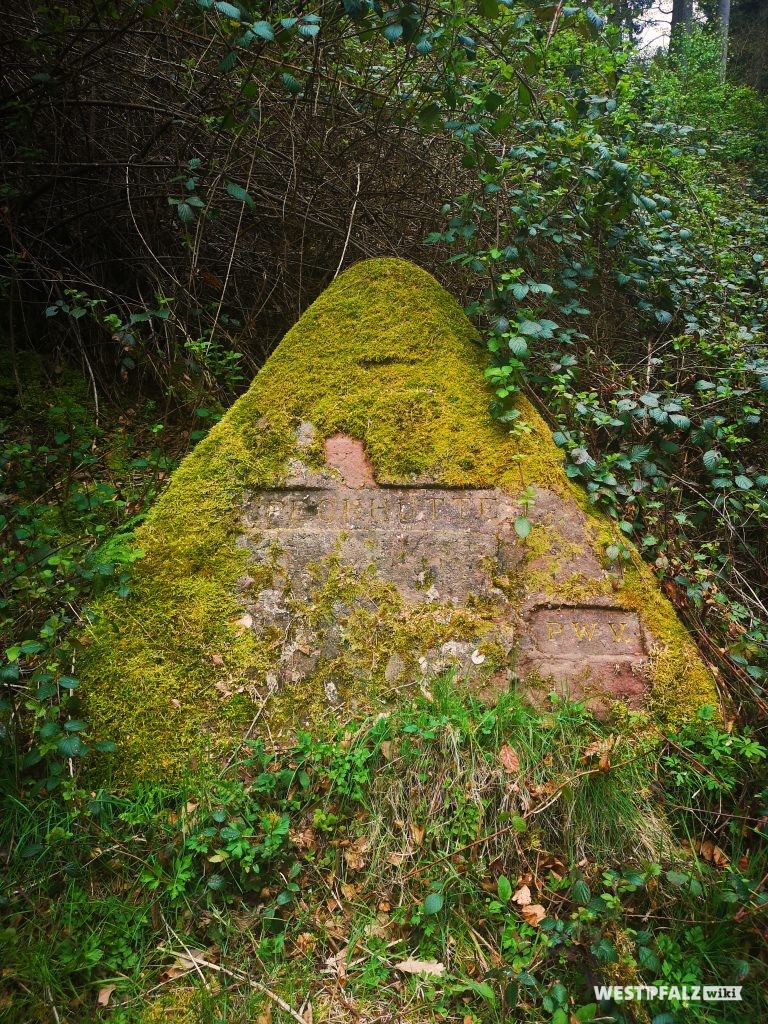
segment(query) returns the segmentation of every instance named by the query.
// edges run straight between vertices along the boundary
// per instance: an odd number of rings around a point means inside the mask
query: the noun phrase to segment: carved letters
[[[378,488],[365,491],[341,493],[328,489],[260,492],[251,507],[252,524],[255,529],[282,529],[315,524],[324,528],[353,528],[410,526],[416,528],[429,529],[439,525],[467,525],[473,520],[481,520],[485,524],[498,522],[509,514],[508,502],[491,491],[468,491],[420,488]]]
[[[636,613],[608,607],[573,607],[552,609],[538,608],[531,615],[531,627],[536,647],[541,653],[551,657],[572,658],[576,656],[595,657],[642,657],[645,653],[641,627]]]

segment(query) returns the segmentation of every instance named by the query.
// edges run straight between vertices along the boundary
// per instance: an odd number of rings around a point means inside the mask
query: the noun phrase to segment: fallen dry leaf
[[[693,843],[693,848],[702,858],[718,867],[725,867],[729,862],[727,856],[721,848],[717,846],[710,840]]]
[[[532,899],[530,889],[527,885],[522,885],[514,894],[511,900],[521,907],[526,907],[532,903]]]
[[[97,1004],[104,1007],[108,1006],[110,998],[116,987],[115,985],[100,988],[97,995]]]
[[[410,958],[395,964],[395,969],[407,974],[424,974],[432,976],[441,976],[445,972],[445,968],[443,964],[434,960],[430,961],[423,961]]]
[[[531,925],[536,926],[543,920],[546,915],[545,909],[542,905],[536,904],[530,904],[521,908],[521,912],[526,922]]]
[[[520,768],[520,763],[519,758],[515,750],[506,743],[501,748],[499,754],[502,765],[505,772],[510,774],[517,773]]]
[[[292,843],[300,850],[315,849],[317,845],[317,835],[313,827],[309,826],[299,830],[289,830],[289,837]]]
[[[368,849],[368,842],[366,837],[360,837],[348,848],[343,851],[343,856],[348,868],[352,871],[359,871],[365,866],[366,860],[364,856]]]
[[[425,828],[415,824],[411,824],[410,828],[411,836],[415,844],[419,847],[423,842],[425,832]]]

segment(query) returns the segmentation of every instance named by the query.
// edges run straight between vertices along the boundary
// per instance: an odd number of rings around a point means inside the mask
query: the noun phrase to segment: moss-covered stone
[[[250,629],[254,593],[267,593],[280,559],[279,549],[255,562],[243,536],[243,508],[251,493],[283,486],[298,462],[308,470],[324,465],[324,440],[340,433],[362,441],[378,484],[424,484],[446,487],[496,488],[515,498],[527,487],[578,513],[583,535],[577,542],[551,517],[535,517],[526,557],[498,583],[512,609],[523,608],[533,595],[564,604],[609,595],[636,609],[659,644],[654,657],[657,705],[673,717],[715,697],[712,682],[687,634],[641,561],[621,578],[600,566],[607,523],[587,510],[586,496],[568,481],[545,423],[524,399],[518,405],[529,428],[514,435],[487,414],[490,395],[483,377],[484,355],[462,310],[429,274],[396,258],[361,262],[335,281],[287,334],[249,389],[185,460],[137,533],[136,543],[146,554],[137,564],[130,598],[104,600],[83,636],[78,661],[89,717],[99,735],[118,741],[120,776],[178,776],[192,758],[224,749],[250,728],[274,734],[337,711],[368,710],[391,692],[393,655],[411,677],[447,643],[473,643],[489,673],[497,671],[510,649],[498,634],[499,606],[479,599],[460,607],[439,602],[407,603],[392,585],[372,573],[323,560],[315,583],[302,594],[285,590],[296,658],[309,657],[309,666],[278,687],[275,665],[285,654],[285,637],[277,626]],[[579,548],[585,549],[598,571],[585,574]]]

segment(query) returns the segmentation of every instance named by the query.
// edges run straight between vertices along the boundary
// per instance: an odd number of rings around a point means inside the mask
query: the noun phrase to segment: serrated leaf
[[[704,466],[707,470],[713,471],[717,467],[721,460],[721,453],[718,451],[713,449],[705,452],[702,457]]]
[[[257,21],[251,27],[251,31],[257,36],[267,41],[273,41],[275,37],[274,31],[269,23],[265,21]]]
[[[228,182],[226,186],[227,193],[233,198],[246,204],[253,209],[254,207],[254,203],[252,198],[244,188],[238,184],[233,182]]]
[[[528,347],[526,339],[523,337],[518,335],[509,336],[507,343],[512,354],[518,358],[525,358],[528,354]]]
[[[313,39],[319,34],[320,26],[316,24],[303,24],[298,27],[298,35],[304,38]]]
[[[62,755],[69,758],[79,756],[86,751],[78,735],[66,735],[57,743],[57,751]]]
[[[240,10],[232,4],[224,1],[225,0],[216,0],[215,5],[216,9],[224,16],[234,20],[240,20],[241,14]]]
[[[744,490],[748,490],[752,488],[753,484],[752,480],[748,477],[744,475],[736,475],[734,482],[738,488]]]
[[[280,75],[284,85],[289,92],[294,95],[298,95],[302,90],[302,86],[295,78],[295,77],[288,72],[284,72]]]
[[[180,202],[176,207],[176,211],[180,221],[184,224],[188,224],[194,221],[195,218],[193,209],[185,202]]]
[[[686,429],[690,427],[691,423],[690,419],[685,414],[673,413],[669,417],[670,421],[676,426],[681,429]]]
[[[590,902],[591,895],[589,887],[583,879],[579,879],[573,884],[571,892],[574,901],[582,906],[586,906]]]

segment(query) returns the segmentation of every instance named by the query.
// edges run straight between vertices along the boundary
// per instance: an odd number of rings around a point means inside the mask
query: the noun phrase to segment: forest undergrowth
[[[670,53],[644,59],[605,13],[587,6],[500,3],[384,10],[364,2],[256,14],[240,3],[21,5],[9,16],[2,96],[2,357],[0,361],[0,606],[3,762],[0,1018],[10,1021],[506,1021],[744,1021],[764,1018],[768,882],[765,712],[768,671],[768,450],[764,425],[768,409],[768,119],[764,97],[719,75],[719,41],[703,29],[677,39]],[[199,764],[180,787],[147,784],[118,794],[98,774],[109,741],[91,741],[71,666],[78,625],[106,589],[130,596],[134,530],[179,461],[241,391],[281,335],[343,265],[373,254],[403,255],[429,269],[464,302],[488,350],[491,415],[523,431],[513,400],[523,390],[546,412],[569,474],[643,551],[717,676],[722,705],[679,733],[665,736],[642,714],[595,722],[582,705],[557,702],[537,713],[511,695],[488,709],[450,679],[426,680],[415,705],[274,750],[247,742],[227,766]],[[743,1003],[598,1001],[594,984],[742,984]]]

